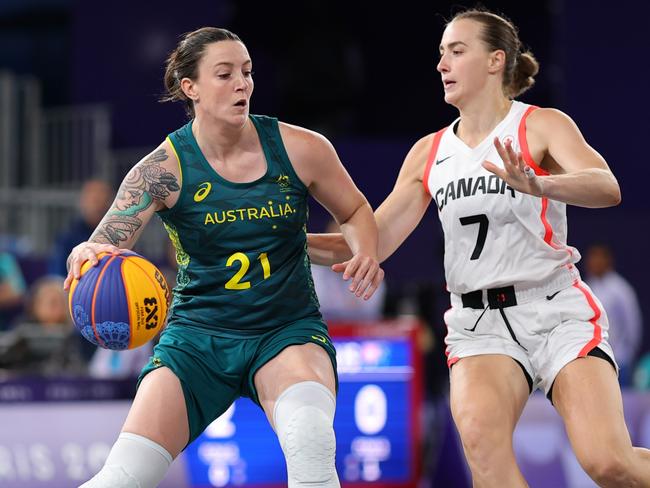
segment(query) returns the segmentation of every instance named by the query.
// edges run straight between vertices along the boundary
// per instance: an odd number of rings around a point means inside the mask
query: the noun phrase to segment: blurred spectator
[[[86,363],[82,354],[82,348],[85,341],[72,325],[67,306],[67,296],[63,289],[63,277],[49,275],[39,279],[30,287],[26,307],[26,313],[17,323],[10,333],[7,355],[13,358],[8,365],[13,369],[23,373],[52,375],[85,373]]]
[[[616,272],[614,266],[614,260],[611,249],[605,244],[595,244],[587,249],[586,258],[587,283],[601,302],[608,316],[610,328],[609,333],[609,340],[620,368],[619,380],[622,386],[630,386],[632,378],[632,373],[641,342],[642,328],[642,320],[640,308],[635,291],[628,281]]]
[[[100,348],[97,348],[90,362],[88,371],[90,376],[95,378],[106,379],[110,378],[114,379],[134,377],[137,377],[149,359],[152,354],[154,340],[137,348],[128,350],[117,351]]]
[[[329,267],[313,265],[312,270],[313,281],[320,305],[320,310],[326,322],[331,321],[354,320],[365,321],[380,320],[383,315],[383,308],[385,293],[385,281],[382,282],[377,290],[369,300],[364,300],[356,297],[349,289],[352,280],[344,281],[341,274],[332,271]],[[340,232],[338,224],[332,219],[327,225],[325,232],[330,233],[336,233]]]
[[[71,320],[68,312],[67,295],[63,288],[63,281],[59,276],[51,275],[40,278],[34,283],[30,289],[27,307],[27,322],[38,324],[45,328],[62,328],[69,329],[71,325]]]
[[[26,287],[24,278],[20,268],[15,258],[10,253],[0,252],[0,331],[5,330],[9,327],[12,317],[20,312],[25,295]]]
[[[67,276],[66,260],[71,250],[78,244],[88,239],[109,208],[114,196],[111,186],[105,181],[92,179],[85,182],[81,187],[79,202],[79,216],[68,229],[57,237],[49,262],[48,270],[51,275]]]

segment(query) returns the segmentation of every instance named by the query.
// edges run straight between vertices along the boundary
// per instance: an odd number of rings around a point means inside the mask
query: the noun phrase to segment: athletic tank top
[[[266,160],[267,172],[254,182],[236,183],[225,180],[207,162],[193,135],[190,122],[168,136],[180,163],[181,187],[179,199],[174,207],[158,212],[176,249],[179,271],[168,323],[199,328],[214,335],[236,337],[258,334],[308,316],[320,318],[319,306],[314,289],[306,247],[307,189],[297,176],[289,159],[280,135],[277,119],[263,116],[250,115],[257,131]]]
[[[511,188],[502,180],[482,167],[481,163],[486,159],[503,168],[503,163],[493,144],[494,137],[498,137],[502,143],[510,140],[515,151],[521,151],[527,164],[539,175],[548,175],[533,160],[528,149],[525,121],[528,115],[537,108],[514,100],[509,113],[477,147],[471,149],[455,135],[454,128],[460,119],[453,122],[451,126],[436,133],[425,169],[423,183],[437,206],[445,237],[445,255],[444,262],[447,285],[450,292],[460,294],[476,290],[513,285],[534,285],[545,280],[561,267],[571,268],[580,258],[579,251],[567,245],[566,205],[560,202],[521,193]]]

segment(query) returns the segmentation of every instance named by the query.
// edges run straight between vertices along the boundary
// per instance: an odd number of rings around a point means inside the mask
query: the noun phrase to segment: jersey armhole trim
[[[448,127],[445,127],[434,134],[434,135],[430,151],[426,163],[422,181],[424,186],[425,192],[431,196],[428,186],[428,181],[431,170],[436,157],[441,138]]]
[[[183,175],[181,162],[176,149],[170,137],[168,135],[165,140],[168,141],[177,160],[179,171],[180,180],[179,182],[181,187],[182,187],[183,181]]]
[[[183,174],[181,161],[177,151],[173,142],[170,136],[166,136],[166,142],[168,142],[177,160],[179,171],[179,183],[180,189],[178,198],[176,202],[173,207],[160,210],[156,212],[159,215],[165,215],[169,214],[174,211],[179,204],[183,196],[184,191],[183,180]]]
[[[539,108],[538,106],[530,106],[521,118],[518,129],[518,137],[523,159],[526,163],[529,166],[533,169],[536,175],[550,175],[547,171],[541,168],[533,159],[528,146],[526,135],[526,119],[533,111]]]

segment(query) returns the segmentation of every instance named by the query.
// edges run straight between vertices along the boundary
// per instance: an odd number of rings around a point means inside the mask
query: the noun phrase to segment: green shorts
[[[164,330],[149,362],[143,369],[138,380],[138,386],[146,374],[159,367],[168,367],[180,380],[183,390],[187,409],[190,434],[189,444],[201,434],[208,425],[226,411],[235,400],[242,396],[249,397],[260,406],[254,383],[254,376],[261,367],[288,346],[309,343],[314,343],[324,348],[330,357],[335,375],[337,388],[338,382],[336,363],[336,352],[329,336],[326,324],[317,318],[306,318],[257,336],[234,338],[227,338],[211,335],[192,328],[180,326],[170,326]]]

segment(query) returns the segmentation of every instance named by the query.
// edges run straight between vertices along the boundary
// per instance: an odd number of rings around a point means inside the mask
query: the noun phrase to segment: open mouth
[[[443,83],[444,87],[447,88],[451,87],[451,86],[455,85],[455,81],[449,80],[444,80]]]
[[[240,99],[242,100],[237,101],[234,105],[238,107],[246,107],[247,103],[248,102],[244,99]]]

